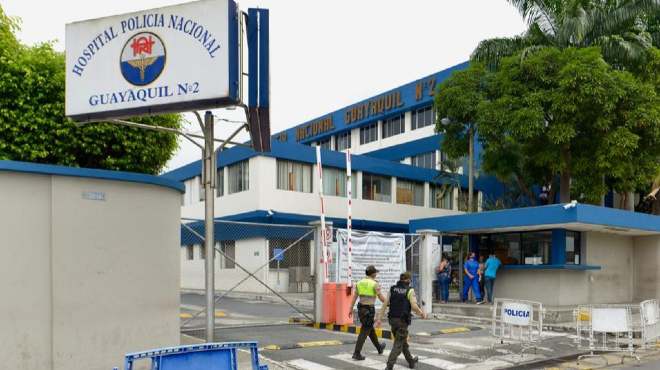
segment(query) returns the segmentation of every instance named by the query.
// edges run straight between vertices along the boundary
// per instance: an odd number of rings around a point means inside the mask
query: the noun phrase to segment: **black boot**
[[[359,353],[354,353],[352,357],[352,359],[360,361],[365,360],[365,357],[363,356]]]
[[[386,343],[381,343],[379,344],[378,353],[380,355],[382,355],[386,347]]]
[[[414,356],[411,361],[408,361],[409,365],[409,368],[414,369],[415,369],[417,364],[419,360],[418,356]]]

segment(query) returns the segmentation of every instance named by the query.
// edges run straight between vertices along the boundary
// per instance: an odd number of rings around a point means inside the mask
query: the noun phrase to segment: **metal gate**
[[[215,220],[215,235],[215,328],[296,323],[302,321],[313,321],[314,303],[313,295],[314,285],[314,227],[303,225],[273,224]],[[201,338],[205,335],[204,277],[204,224],[199,221],[182,222],[181,241],[181,332]]]

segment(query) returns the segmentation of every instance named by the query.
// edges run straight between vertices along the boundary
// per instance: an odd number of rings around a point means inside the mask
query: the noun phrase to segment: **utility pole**
[[[214,233],[214,201],[215,197],[214,190],[216,185],[215,180],[215,169],[214,130],[214,117],[210,111],[206,111],[203,124],[204,140],[203,180],[204,184],[205,202],[205,280],[206,306],[206,338],[209,343],[214,341],[215,313],[215,295],[214,278],[215,274],[214,267],[214,258],[215,254],[214,245],[215,240]]]

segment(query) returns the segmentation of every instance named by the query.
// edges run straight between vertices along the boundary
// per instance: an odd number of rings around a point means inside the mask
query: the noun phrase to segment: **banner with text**
[[[353,245],[352,252],[352,259],[353,281],[355,283],[364,277],[364,272],[367,266],[374,265],[379,272],[377,279],[386,295],[389,288],[397,282],[401,273],[406,271],[405,248],[405,235],[375,232],[352,231],[352,238]],[[339,282],[348,282],[348,262],[347,230],[338,228],[336,236],[339,255],[336,259],[336,267]]]

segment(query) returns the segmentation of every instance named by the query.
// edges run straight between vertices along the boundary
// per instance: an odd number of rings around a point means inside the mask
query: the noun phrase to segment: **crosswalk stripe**
[[[285,364],[293,367],[300,370],[333,370],[335,369],[321,364],[306,360],[302,359],[295,359],[297,360],[286,361]]]
[[[445,370],[453,370],[462,369],[467,366],[463,364],[458,364],[450,361],[437,358],[427,358],[425,359],[420,359],[420,362],[429,365]]]
[[[373,358],[367,358],[361,361],[357,361],[352,359],[352,355],[348,353],[343,353],[335,355],[329,356],[331,358],[351,363],[356,367],[362,367],[381,370],[386,367],[386,358],[383,356],[384,360],[377,360]],[[394,367],[395,370],[403,370],[408,368],[397,364]]]
[[[461,352],[456,352],[438,348],[414,347],[414,352],[418,350],[430,353],[437,354],[445,356],[449,356],[458,358],[462,358],[474,361],[482,361],[481,357]]]
[[[481,345],[473,344],[468,344],[460,342],[443,342],[442,345],[446,345],[452,347],[470,350],[473,351],[486,349],[487,347]]]

